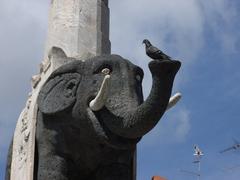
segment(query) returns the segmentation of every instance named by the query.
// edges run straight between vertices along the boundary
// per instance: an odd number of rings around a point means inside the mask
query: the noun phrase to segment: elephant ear
[[[50,78],[45,84],[42,88],[39,94],[38,99],[38,106],[41,112],[45,114],[53,114],[59,112],[60,112],[68,108],[74,104],[76,100],[76,94],[77,88],[80,82],[81,77],[79,73],[66,73],[62,74],[58,74],[55,76]]]

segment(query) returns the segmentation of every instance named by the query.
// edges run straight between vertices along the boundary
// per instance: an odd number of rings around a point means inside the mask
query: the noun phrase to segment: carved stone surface
[[[28,180],[31,173],[31,172],[27,171],[23,171],[26,173],[20,173],[25,169],[29,169],[29,166],[33,168],[32,163],[28,162],[30,161],[32,155],[31,151],[32,147],[31,148],[32,142],[32,138],[34,134],[32,130],[32,125],[30,121],[29,123],[29,112],[31,112],[31,105],[33,100],[31,94],[28,99],[25,107],[20,116],[15,130],[14,138],[14,142],[12,153],[12,157],[9,155],[10,156],[9,161],[12,159],[11,170],[12,168],[11,176],[13,180],[19,178],[19,174],[24,179]]]
[[[12,170],[7,170],[6,175],[6,179],[16,180],[19,180],[19,178],[26,180],[33,180],[34,163],[35,149],[35,134],[36,126],[37,108],[38,110],[37,104],[37,100],[38,94],[42,86],[45,82],[51,73],[55,69],[51,66],[51,62],[54,58],[56,62],[57,61],[55,57],[50,57],[47,61],[43,61],[40,66],[40,73],[32,77],[32,91],[29,95],[27,100],[26,105],[19,117],[15,130],[12,144],[9,152],[8,163],[8,169]],[[52,52],[49,54],[52,56]]]
[[[85,59],[91,57],[102,54],[110,54],[110,50],[109,31],[109,14],[108,1],[104,0],[67,0],[52,0],[51,4],[49,21],[48,40],[45,55],[45,60],[47,57],[50,49],[54,46],[59,47],[64,50],[69,57],[77,57],[81,59]]]
[[[41,75],[40,74],[32,76],[31,82],[32,84],[32,88],[36,88],[36,87],[40,81],[41,79]]]
[[[149,63],[149,67],[153,77],[153,86],[150,95],[144,103],[143,101],[141,81],[143,77],[143,70],[130,62],[117,55],[109,55],[96,57],[83,62],[79,61],[74,61],[62,66],[52,73],[41,89],[38,98],[38,103],[39,109],[37,113],[36,144],[36,148],[37,155],[35,158],[36,167],[34,171],[36,179],[53,180],[61,179],[66,180],[84,179],[87,180],[134,180],[133,174],[134,154],[137,142],[141,139],[141,137],[153,128],[166,110],[171,93],[172,86],[174,78],[180,66],[180,62],[176,61],[154,61]],[[96,95],[101,85],[105,75],[101,71],[106,68],[110,69],[110,82],[109,96],[104,107],[98,111],[94,112],[89,108],[88,104]],[[25,153],[20,144],[19,149],[21,156],[18,157],[24,161]],[[27,130],[23,137],[28,141],[29,137]],[[25,120],[21,122],[24,130],[25,128]]]
[[[40,75],[42,73],[46,73],[49,68],[51,64],[50,60],[49,59],[49,58],[45,60],[41,63],[40,64],[40,68],[39,66],[40,71]]]

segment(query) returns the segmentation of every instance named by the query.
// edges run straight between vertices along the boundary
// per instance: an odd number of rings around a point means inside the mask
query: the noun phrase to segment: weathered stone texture
[[[46,47],[45,57],[47,57],[49,50],[54,46],[62,48],[66,53],[68,57],[77,57],[81,59],[84,59],[98,55],[105,54],[110,54],[109,27],[109,14],[108,1],[98,0],[53,0],[50,10],[49,25],[48,35],[48,39]]]

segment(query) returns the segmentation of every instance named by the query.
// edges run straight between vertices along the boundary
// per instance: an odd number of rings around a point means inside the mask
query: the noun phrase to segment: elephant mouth
[[[100,124],[108,139],[108,142],[114,147],[126,149],[124,148],[130,148],[135,146],[141,139],[141,137],[132,139],[130,138],[123,137],[119,135],[118,135],[110,130],[106,124],[104,123],[102,119],[107,116],[107,118],[111,117],[111,121],[115,121],[118,120],[114,118],[115,115],[114,115],[105,107],[99,111],[94,113],[95,114],[97,119],[98,119]]]
[[[96,138],[98,139],[98,143],[101,144],[106,144],[111,147],[117,149],[124,149],[135,148],[135,145],[139,142],[141,138],[140,137],[138,138],[132,139],[120,136],[110,130],[107,126],[103,121],[103,118],[109,118],[112,120],[110,121],[115,121],[117,119],[113,118],[114,115],[104,106],[101,110],[97,111],[93,111],[89,108],[87,109],[87,113],[92,123],[91,123],[95,133],[96,133]]]
[[[125,138],[127,137],[122,137],[118,135],[111,131],[103,121],[102,119],[104,118],[108,118],[112,120],[112,121],[116,120],[116,117],[108,110],[107,109],[105,105],[108,98],[110,86],[110,75],[106,73],[100,88],[96,96],[89,101],[89,109],[88,113],[90,117],[94,123],[92,124],[95,130],[98,134],[98,138],[99,136],[104,142],[113,147],[116,148],[124,149],[134,147],[136,144],[141,138],[131,139]]]

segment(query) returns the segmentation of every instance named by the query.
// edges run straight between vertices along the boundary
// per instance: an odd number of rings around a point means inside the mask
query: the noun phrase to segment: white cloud
[[[174,114],[175,118],[178,118],[179,120],[178,124],[176,128],[176,135],[175,133],[177,141],[181,142],[185,140],[186,137],[190,130],[190,123],[189,112],[185,110],[181,110],[178,115],[176,114]]]
[[[197,55],[204,43],[209,43],[208,40],[209,39],[204,32],[207,28],[211,28],[215,33],[215,38],[221,40],[222,48],[228,53],[234,53],[239,46],[240,34],[236,25],[239,25],[238,14],[239,16],[239,11],[237,5],[233,1],[223,0],[211,0],[207,1],[195,0],[191,0],[183,1],[176,0],[172,1],[157,1],[158,3],[149,0],[149,4],[154,4],[149,7],[152,13],[147,13],[146,20],[151,19],[159,19],[154,24],[162,24],[162,28],[164,37],[169,33],[173,32],[173,37],[176,38],[174,44],[172,48],[176,48],[176,50],[180,50],[180,55],[186,59],[191,58],[192,61]],[[228,46],[230,41],[226,41],[226,37],[231,40],[231,41],[235,46]],[[158,7],[164,7],[163,10]],[[171,43],[166,41],[165,41],[166,44]],[[148,5],[143,4],[143,7]],[[144,7],[142,13],[144,14]],[[154,22],[149,21],[153,24]],[[166,30],[166,33],[163,31]]]
[[[141,46],[142,39],[147,38],[151,40],[162,49],[171,53],[174,57],[183,58],[183,56],[186,61],[194,58],[197,54],[202,45],[203,18],[201,14],[200,8],[196,0],[190,0],[182,1],[176,0],[172,1],[154,0],[143,1],[139,2],[138,0],[125,0],[117,2],[110,1],[112,13],[111,20],[112,29],[111,29],[113,49],[128,54],[135,53],[134,49],[139,46]],[[135,8],[128,8],[133,7]]]
[[[203,15],[205,19],[206,25],[209,26],[214,33],[214,35],[218,40],[220,45],[222,49],[226,54],[230,54],[238,52],[240,49],[239,45],[240,43],[240,33],[238,29],[236,26],[240,27],[239,26],[239,11],[237,5],[233,1],[223,0],[213,0],[209,1],[198,1],[202,8],[203,14]]]

